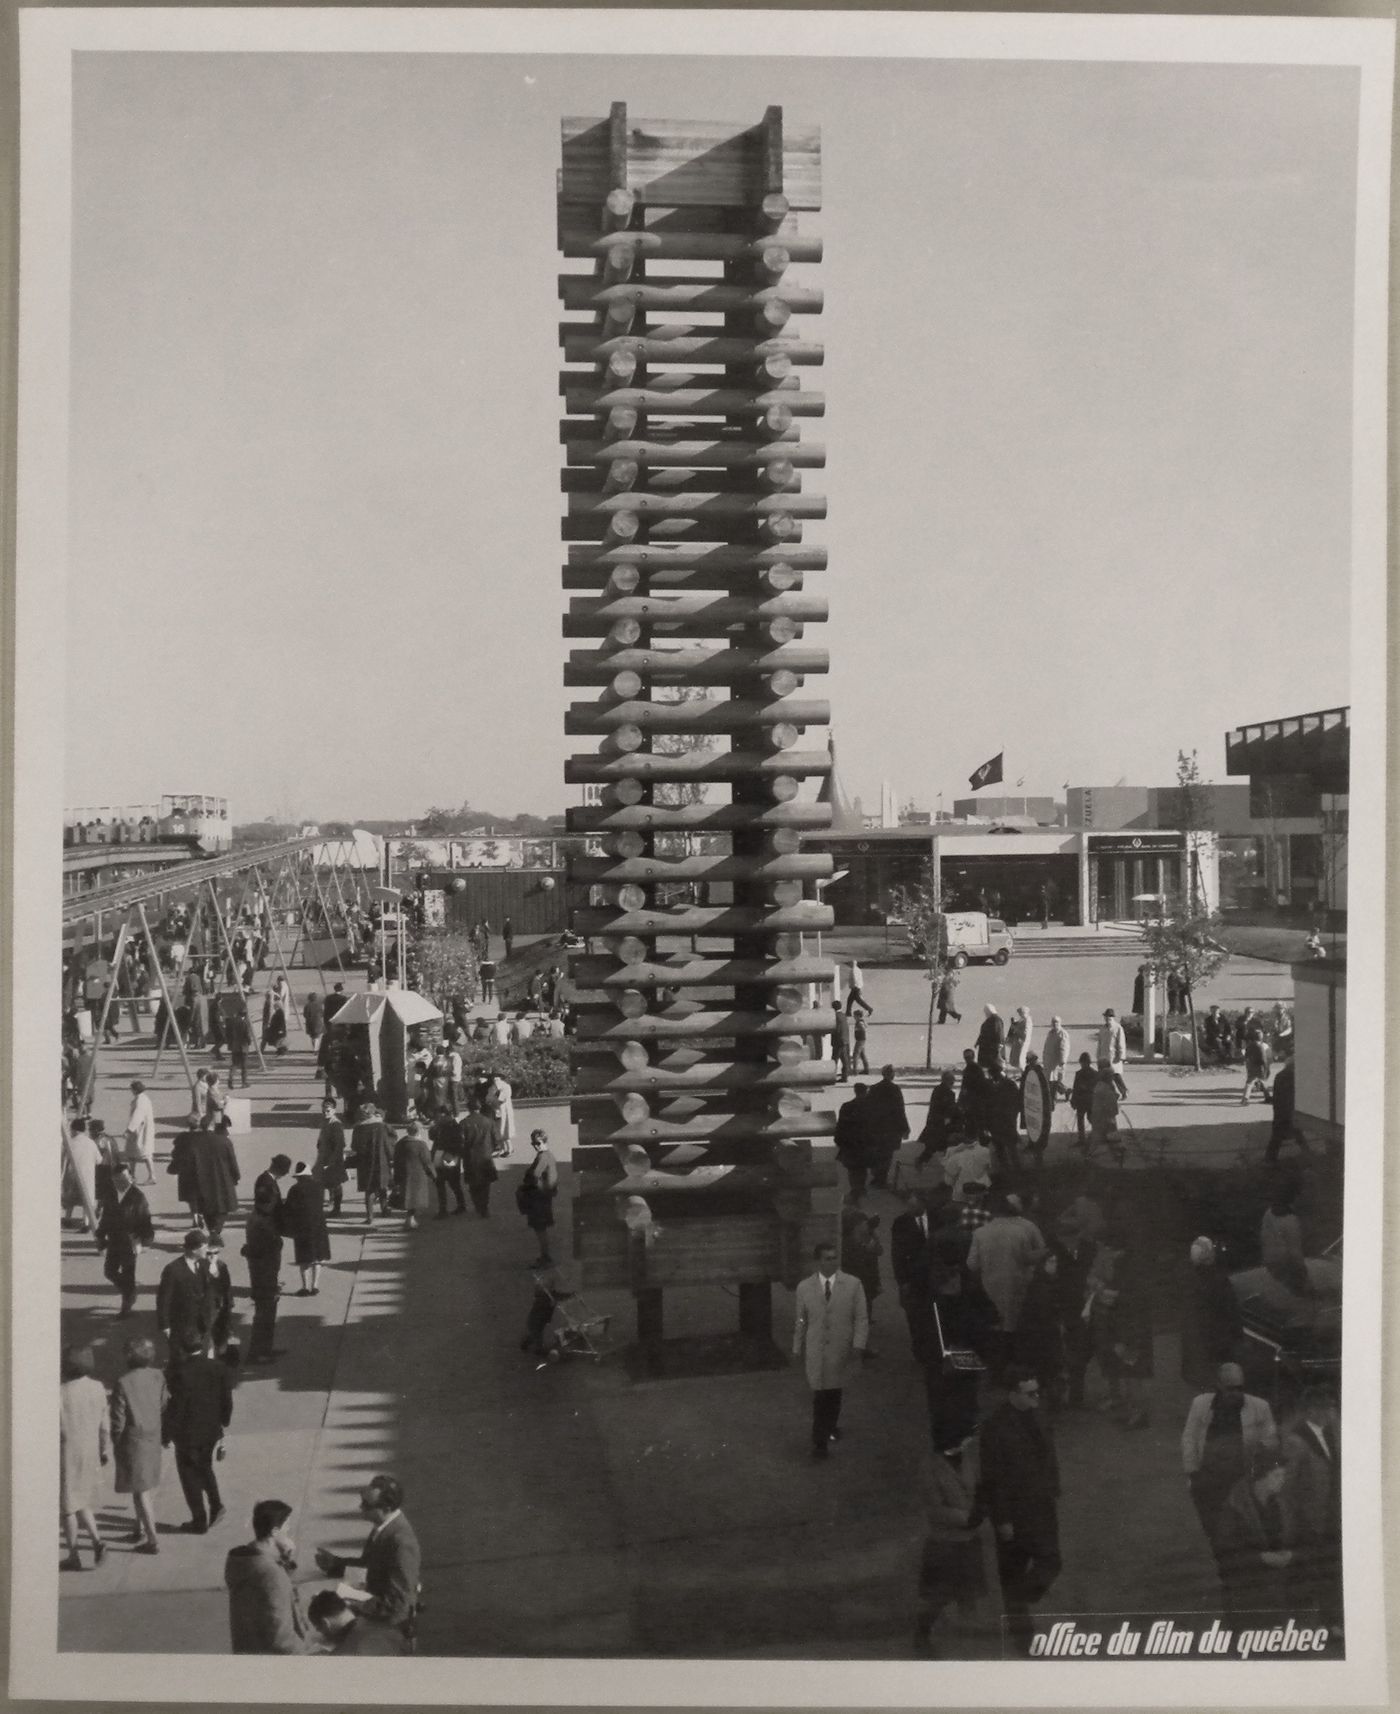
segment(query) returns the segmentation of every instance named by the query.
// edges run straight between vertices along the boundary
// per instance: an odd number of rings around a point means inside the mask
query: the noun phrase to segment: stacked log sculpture
[[[570,655],[565,682],[594,692],[568,709],[565,732],[597,743],[567,762],[566,780],[595,788],[596,802],[570,811],[570,827],[594,836],[567,873],[575,929],[587,942],[571,965],[578,996],[574,1244],[584,1286],[629,1286],[636,1296],[640,1344],[659,1349],[666,1287],[721,1283],[738,1289],[740,1334],[769,1334],[772,1282],[796,1283],[818,1237],[836,1237],[835,1165],[813,1161],[812,1138],[833,1130],[832,1116],[812,1112],[811,1093],[835,1076],[817,1048],[830,1027],[830,966],[805,950],[804,935],[832,926],[816,884],[833,873],[833,859],[799,850],[800,830],[828,825],[831,811],[802,786],[830,769],[828,746],[802,737],[828,721],[827,702],[805,695],[804,680],[827,669],[827,652],[805,642],[804,626],[826,618],[826,601],[805,588],[806,573],[825,568],[825,549],[802,545],[803,520],[824,517],[825,500],[804,490],[802,472],[823,466],[825,449],[801,436],[825,401],[802,381],[823,350],[794,331],[795,318],[821,309],[821,292],[788,270],[821,260],[821,241],[798,223],[821,206],[818,133],[785,131],[778,107],[752,127],[630,119],[620,103],[603,119],[564,120],[558,239],[565,259],[592,265],[561,276],[567,566],[565,636],[592,641]]]

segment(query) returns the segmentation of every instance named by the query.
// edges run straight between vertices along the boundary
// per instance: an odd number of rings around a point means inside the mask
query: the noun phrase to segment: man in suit
[[[112,1168],[113,1197],[100,1211],[97,1239],[105,1248],[104,1274],[120,1293],[119,1316],[131,1314],[137,1295],[136,1262],[142,1248],[154,1242],[154,1228],[146,1196],[134,1184],[128,1167],[120,1163]]]
[[[838,1160],[848,1173],[850,1199],[856,1203],[865,1194],[873,1153],[871,1134],[865,1117],[868,1099],[867,1085],[858,1082],[852,1086],[852,1099],[843,1104],[838,1111],[834,1135],[835,1149]]]
[[[232,1385],[228,1365],[204,1354],[204,1336],[192,1335],[184,1346],[184,1360],[173,1376],[162,1441],[174,1447],[177,1471],[191,1516],[186,1532],[204,1534],[224,1516],[224,1509],[213,1467],[215,1450],[232,1418]]]
[[[279,1500],[258,1501],[252,1511],[253,1542],[230,1550],[225,1563],[225,1583],[228,1593],[232,1649],[235,1654],[303,1655],[309,1653],[308,1630],[290,1573],[295,1567],[295,1543],[286,1527],[293,1508]]]
[[[168,1348],[170,1375],[180,1366],[192,1341],[202,1353],[210,1341],[219,1306],[217,1289],[207,1266],[207,1234],[195,1228],[186,1233],[183,1243],[184,1254],[166,1265],[161,1274],[157,1292],[157,1321]]]
[[[839,1439],[839,1421],[844,1387],[854,1355],[864,1351],[868,1338],[868,1309],[864,1289],[854,1276],[839,1271],[836,1246],[826,1242],[815,1247],[816,1272],[798,1283],[793,1355],[802,1360],[812,1395],[812,1456],[826,1459],[831,1441]]]
[[[880,1080],[870,1091],[865,1101],[864,1116],[871,1143],[871,1175],[874,1188],[886,1188],[890,1168],[900,1147],[910,1134],[903,1093],[896,1084],[893,1064],[882,1066]]]
[[[409,1652],[409,1643],[399,1628],[376,1619],[363,1617],[347,1601],[334,1591],[324,1590],[312,1598],[307,1614],[331,1655],[371,1656],[401,1656]]]
[[[1282,1453],[1289,1472],[1286,1490],[1290,1496],[1295,1528],[1294,1559],[1289,1568],[1291,1589],[1300,1612],[1314,1612],[1333,1630],[1342,1624],[1340,1541],[1341,1452],[1339,1419],[1335,1404],[1325,1391],[1310,1388],[1303,1393],[1299,1417],[1283,1440]]]
[[[405,1638],[412,1636],[419,1599],[422,1554],[414,1530],[402,1512],[403,1492],[400,1483],[390,1475],[377,1475],[361,1490],[359,1510],[373,1526],[359,1556],[347,1559],[318,1548],[315,1556],[318,1567],[328,1576],[342,1577],[349,1566],[363,1566],[369,1600],[359,1607],[361,1616],[399,1627]]]
[[[981,1423],[979,1495],[995,1527],[998,1568],[1009,1636],[1019,1649],[1028,1652],[1031,1639],[1030,1607],[1045,1596],[1061,1570],[1058,1527],[1059,1470],[1051,1433],[1040,1414],[1039,1381],[1025,1368],[1010,1365],[1003,1376],[1008,1398]]]
[[[894,1219],[890,1233],[891,1268],[901,1304],[907,1319],[912,1351],[916,1361],[926,1361],[933,1337],[931,1303],[931,1265],[933,1257],[934,1221],[932,1215],[933,1192],[918,1189],[909,1195],[906,1210]],[[948,1194],[940,1188],[940,1198],[946,1202]]]
[[[291,1174],[292,1163],[289,1157],[283,1154],[276,1154],[270,1162],[268,1169],[259,1175],[254,1186],[255,1198],[262,1196],[270,1202],[275,1198],[275,1213],[273,1217],[279,1230],[284,1230],[283,1217],[283,1194],[280,1182]]]

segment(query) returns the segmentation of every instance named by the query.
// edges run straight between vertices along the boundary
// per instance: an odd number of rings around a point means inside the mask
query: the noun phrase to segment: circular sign
[[[1048,1080],[1039,1063],[1025,1067],[1020,1085],[1022,1118],[1028,1145],[1036,1153],[1046,1148],[1051,1126],[1052,1104]]]

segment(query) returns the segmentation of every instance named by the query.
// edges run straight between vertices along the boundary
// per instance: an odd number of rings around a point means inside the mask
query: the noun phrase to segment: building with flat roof
[[[895,910],[899,891],[913,889],[930,869],[937,875],[945,909],[983,910],[1010,923],[1048,921],[1070,926],[1137,920],[1151,914],[1159,898],[1183,889],[1190,837],[1180,830],[1154,829],[1132,832],[979,826],[942,822],[929,828],[909,827],[843,832],[831,829],[803,838],[803,849],[834,855],[839,878],[823,886],[822,897],[833,908],[838,926],[863,926],[880,922]],[[1198,880],[1210,902],[1216,898],[1216,842],[1211,834],[1196,837]]]
[[[1349,788],[1349,707],[1341,707],[1237,727],[1225,735],[1226,772],[1246,777],[1251,821],[1247,844],[1225,840],[1222,856],[1222,888],[1228,886],[1227,907],[1262,919],[1304,921],[1343,927],[1347,900],[1347,848]]]

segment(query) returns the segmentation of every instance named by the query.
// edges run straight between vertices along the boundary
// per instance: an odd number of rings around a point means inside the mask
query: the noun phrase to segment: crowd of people
[[[1129,1433],[1150,1426],[1155,1358],[1153,1257],[1127,1209],[1102,1193],[1091,1157],[1124,1158],[1119,1118],[1128,1092],[1126,1035],[1114,1008],[1106,1008],[1089,1050],[1078,1054],[1059,1016],[1051,1019],[1037,1054],[1033,1020],[1024,1006],[1005,1019],[989,1003],[959,1073],[944,1071],[933,1088],[916,1155],[894,1169],[912,1129],[893,1065],[870,1086],[858,1081],[837,1114],[835,1145],[846,1179],[841,1245],[818,1250],[815,1271],[799,1288],[795,1347],[812,1389],[812,1456],[825,1460],[839,1437],[842,1388],[872,1356],[884,1245],[872,1191],[896,1191],[904,1203],[888,1230],[889,1267],[915,1362],[922,1370],[932,1448],[922,1486],[929,1530],[920,1581],[915,1648],[935,1653],[934,1626],[947,1607],[973,1605],[984,1592],[982,1525],[991,1529],[1009,1637],[1023,1649],[1031,1636],[1031,1611],[1060,1573],[1053,1418],[1063,1412],[1095,1408]],[[1180,1329],[1182,1377],[1209,1390],[1196,1399],[1182,1444],[1186,1475],[1217,1564],[1224,1608],[1317,1613],[1340,1636],[1336,1407],[1325,1392],[1305,1392],[1280,1434],[1264,1402],[1243,1395],[1241,1315],[1218,1242],[1202,1236],[1192,1246]],[[1021,1075],[1038,1063],[1056,1103],[1068,1104],[1082,1161],[1051,1187],[1022,1121]],[[1308,1291],[1291,1180],[1282,1179],[1263,1218],[1258,1240],[1264,1266],[1290,1291]],[[834,1052],[842,1082],[853,1070],[854,1026],[871,1008],[856,981],[835,1011]],[[1247,1021],[1238,1041],[1247,1070],[1257,1075],[1256,1043],[1289,1027],[1281,1007],[1277,1017]],[[957,1021],[954,983],[935,1002]]]
[[[162,1546],[155,1519],[163,1449],[170,1449],[189,1516],[181,1531],[204,1535],[225,1517],[217,1470],[235,1420],[238,1379],[244,1367],[275,1365],[278,1308],[290,1259],[302,1298],[320,1295],[334,1221],[393,1218],[410,1231],[429,1215],[491,1217],[491,1190],[517,1149],[516,1115],[510,1082],[492,1069],[464,1067],[463,1053],[472,1039],[499,1046],[562,1032],[561,969],[541,973],[528,1000],[555,999],[551,1014],[471,1018],[464,1003],[455,1003],[439,1038],[414,1055],[407,1118],[392,1125],[370,1091],[360,1088],[347,1106],[323,1051],[331,1023],[349,998],[342,982],[308,995],[300,1012],[312,1050],[310,1070],[325,1088],[315,1145],[303,1161],[278,1153],[248,1187],[232,1132],[230,1093],[216,1033],[203,1039],[214,1061],[199,1072],[189,1118],[172,1140],[166,1168],[183,1211],[179,1253],[153,1280],[139,1280],[141,1258],[157,1245],[161,1231],[146,1192],[156,1179],[156,1121],[149,1093],[134,1079],[124,1127],[111,1135],[88,1103],[74,1103],[65,1154],[64,1221],[87,1229],[103,1256],[103,1272],[117,1294],[116,1316],[129,1319],[151,1285],[158,1338],[134,1337],[125,1342],[125,1373],[104,1386],[90,1346],[65,1351],[61,1399],[62,1508],[67,1570],[84,1570],[83,1536],[98,1566],[109,1549],[97,1522],[95,1497],[113,1460],[116,1492],[133,1496],[133,1550],[159,1554]],[[230,1621],[235,1652],[393,1653],[410,1646],[417,1598],[416,1542],[401,1521],[397,1483],[385,1475],[367,1488],[361,1509],[376,1524],[362,1561],[336,1560],[332,1576],[364,1563],[367,1600],[344,1588],[321,1591],[303,1613],[291,1572],[290,1506],[276,1499],[254,1507],[252,1542],[227,1556]],[[536,1129],[515,1192],[516,1209],[536,1244],[531,1270],[547,1269],[559,1174],[545,1131]],[[289,983],[279,971],[263,992],[261,1048],[285,1054],[296,1013]],[[225,1233],[231,1231],[247,1274],[247,1350],[238,1337],[243,1302],[224,1257]],[[411,1572],[383,1568],[382,1546],[392,1538]],[[362,1216],[345,1207],[347,1189],[363,1198]]]

